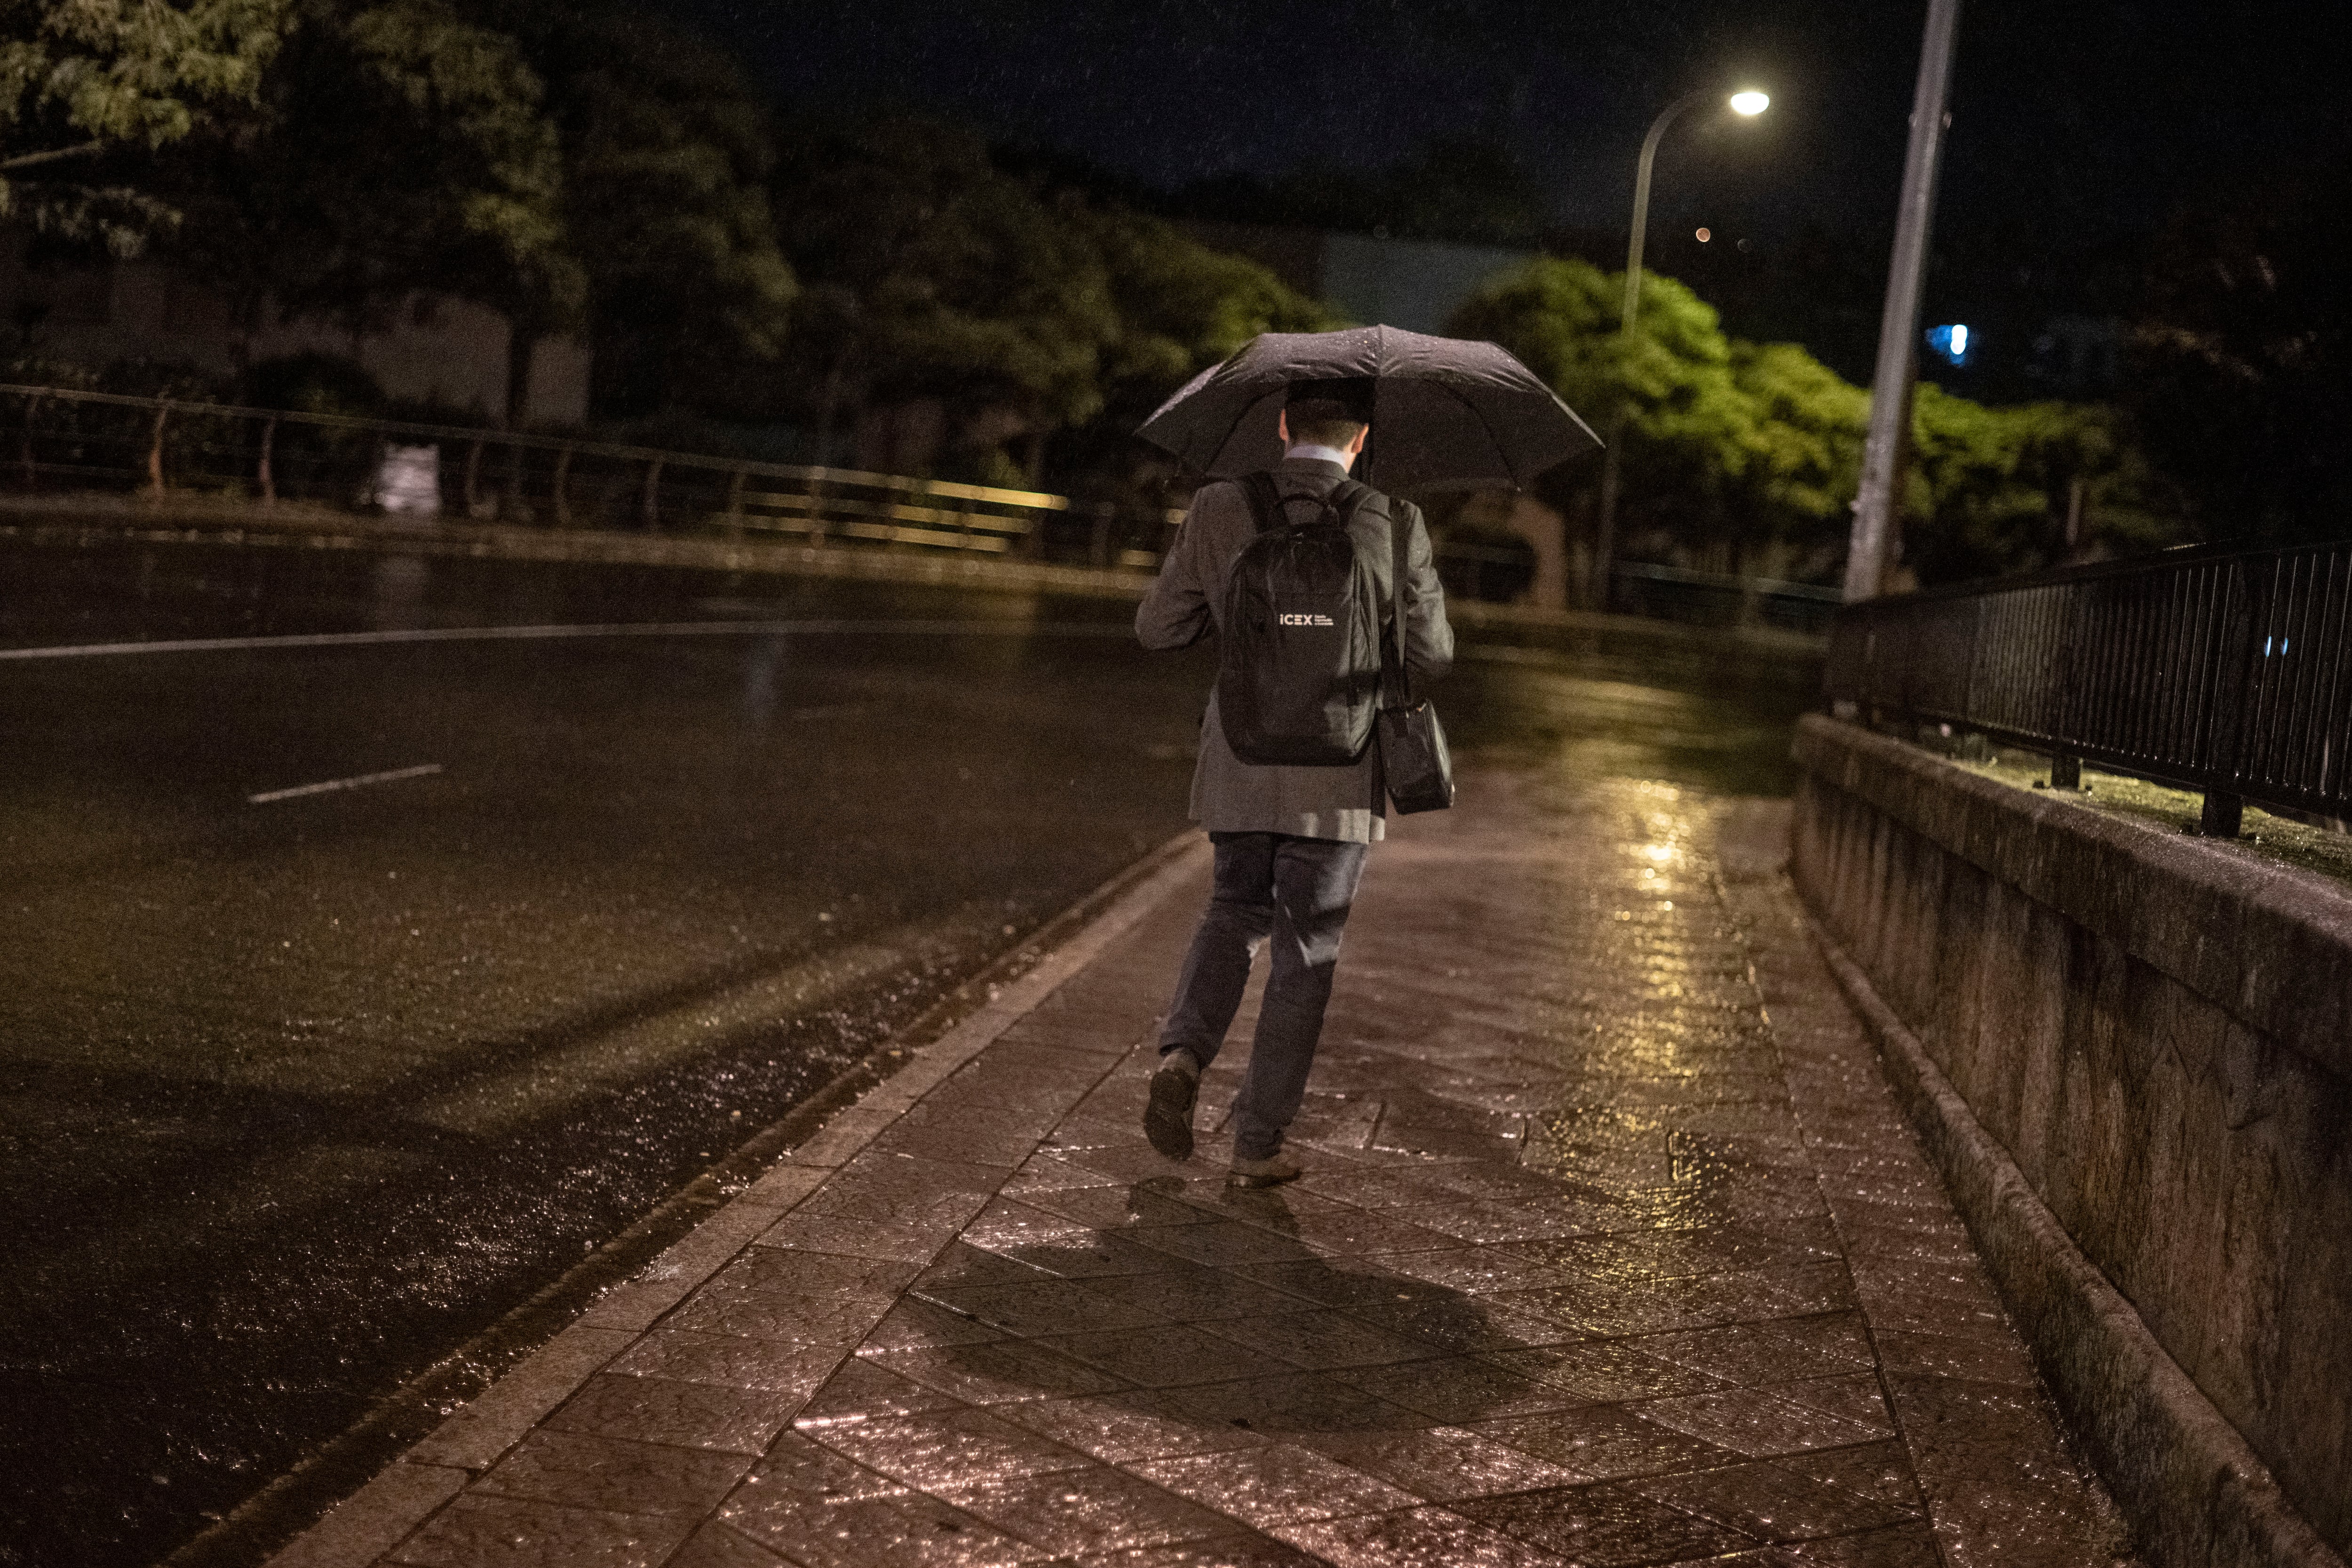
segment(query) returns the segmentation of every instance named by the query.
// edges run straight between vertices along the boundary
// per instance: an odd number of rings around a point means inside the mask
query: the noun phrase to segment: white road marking
[[[636,623],[470,627],[437,627],[359,632],[143,641],[0,649],[0,661],[194,652],[375,646],[452,642],[642,637],[834,635],[863,633],[906,636],[1020,636],[1132,637],[1132,629],[1123,624],[963,620],[822,620],[739,622]]]
[[[248,795],[248,804],[261,805],[298,797],[440,773],[443,770],[443,764],[430,763]]]

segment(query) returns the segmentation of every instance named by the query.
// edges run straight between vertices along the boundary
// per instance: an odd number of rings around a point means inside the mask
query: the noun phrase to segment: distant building
[[[508,406],[509,323],[501,314],[468,301],[419,293],[385,310],[379,329],[356,333],[315,318],[285,319],[265,307],[263,322],[248,329],[236,322],[227,301],[161,260],[108,261],[66,268],[27,267],[28,234],[11,226],[0,230],[0,330],[14,333],[12,354],[67,362],[97,369],[125,360],[184,365],[224,378],[263,360],[301,353],[332,354],[357,362],[395,402],[432,405],[479,418],[501,417]],[[530,367],[525,424],[559,426],[583,424],[588,412],[590,354],[586,346],[568,338],[538,343]]]
[[[2113,393],[2122,380],[2126,331],[2124,323],[2115,319],[2062,314],[2045,319],[2032,342],[2032,353],[2023,374],[2042,390],[2042,395],[2058,395],[2072,398],[2095,398]]]
[[[1188,220],[1179,226],[1201,244],[1256,260],[1295,289],[1319,299],[1350,321],[1431,333],[1441,333],[1447,319],[1490,279],[1536,258],[1538,251],[1329,232],[1309,228]]]

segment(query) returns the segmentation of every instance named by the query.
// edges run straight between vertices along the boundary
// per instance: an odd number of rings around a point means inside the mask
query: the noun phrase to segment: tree
[[[227,289],[254,321],[265,299],[283,311],[328,317],[359,331],[414,291],[431,290],[480,302],[516,321],[570,324],[585,301],[583,271],[564,243],[561,142],[543,109],[543,86],[510,37],[467,19],[444,0],[302,0],[298,22],[261,87],[261,116],[249,132],[173,160],[173,182],[192,213],[181,259]],[[519,412],[525,387],[519,376],[509,382],[510,414]]]
[[[1447,329],[1455,335],[1488,339],[1513,352],[1593,425],[1606,426],[1623,415],[1624,537],[1628,549],[1643,546],[1643,533],[1714,547],[1732,542],[1740,531],[1725,514],[1732,480],[1742,470],[1741,444],[1753,420],[1733,376],[1733,352],[1712,308],[1674,279],[1645,274],[1633,332],[1620,332],[1623,279],[1580,259],[1543,258],[1493,282],[1459,310]],[[1590,497],[1562,498],[1572,510],[1584,510]],[[1596,468],[1576,477],[1587,486],[1598,479]]]
[[[1906,484],[1903,564],[1924,584],[2032,571],[2064,563],[2134,553],[2180,542],[2191,536],[2185,498],[2152,465],[2132,437],[2128,417],[2113,408],[2052,402],[1988,408],[1921,383],[1914,404],[1914,456]]]
[[[0,0],[0,216],[25,216],[39,229],[70,238],[100,240],[118,255],[134,254],[151,231],[177,218],[173,207],[113,167],[117,153],[152,152],[187,138],[217,111],[252,103],[288,22],[288,0]]]
[[[1263,331],[1324,331],[1340,324],[1324,306],[1290,288],[1258,263],[1202,246],[1162,219],[1119,209],[1098,209],[1065,201],[1062,216],[1091,244],[1105,272],[1117,324],[1098,360],[1101,409],[1057,451],[1057,458],[1077,468],[1113,471],[1124,466],[1133,431],[1166,397],[1200,371],[1220,362]]]
[[[1450,331],[1496,342],[1516,353],[1587,417],[1624,413],[1627,546],[1717,570],[1826,580],[1843,561],[1870,399],[1794,343],[1754,344],[1726,338],[1711,308],[1675,279],[1645,275],[1633,333],[1618,331],[1623,279],[1580,261],[1544,258],[1493,282],[1457,313]],[[1921,383],[1915,393],[1914,447],[1905,506],[1905,563],[1920,582],[1937,583],[2158,547],[2187,536],[2189,510],[2135,442],[2131,421],[2117,410],[2052,402],[1991,409]]]
[[[1100,358],[1120,333],[1107,272],[1085,236],[1032,188],[996,171],[977,137],[929,121],[891,117],[835,128],[805,127],[787,142],[775,182],[777,206],[789,256],[805,286],[793,339],[796,357],[816,385],[820,460],[829,460],[836,422],[868,403],[936,396],[948,403],[957,428],[977,447],[1025,437],[1033,479],[1046,432],[1091,416],[1101,405]]]
[[[2135,412],[2169,470],[2180,477],[2216,534],[2259,543],[2342,538],[2352,505],[2352,453],[2343,436],[2352,421],[2352,230],[2340,196],[2348,164],[2340,157],[2307,173],[2184,210],[2158,246],[2137,331],[2131,398]]]
[[[1733,511],[1747,521],[1750,571],[1769,577],[1825,574],[1844,548],[1867,424],[1868,393],[1843,381],[1801,346],[1785,343],[1759,345],[1737,342],[1732,344],[1732,379],[1745,405],[1739,428],[1737,485],[1741,500]]]
[[[597,403],[602,413],[644,413],[676,403],[707,401],[697,368],[733,356],[770,360],[782,351],[798,284],[781,251],[766,184],[775,156],[768,112],[730,58],[636,10],[613,5],[580,6],[537,0],[497,0],[481,14],[515,37],[546,87],[546,110],[560,136],[565,244],[583,273],[596,356]],[[526,341],[563,322],[525,314],[517,324]]]

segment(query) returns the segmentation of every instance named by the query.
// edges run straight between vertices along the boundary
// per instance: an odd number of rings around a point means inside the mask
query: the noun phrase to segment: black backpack
[[[1258,531],[1235,558],[1224,583],[1217,703],[1227,742],[1239,760],[1255,764],[1344,765],[1358,762],[1373,735],[1381,686],[1381,595],[1370,565],[1360,557],[1347,524],[1375,491],[1346,479],[1325,498],[1280,495],[1271,473],[1256,473],[1241,479]],[[1290,512],[1312,507],[1316,515],[1294,523]]]

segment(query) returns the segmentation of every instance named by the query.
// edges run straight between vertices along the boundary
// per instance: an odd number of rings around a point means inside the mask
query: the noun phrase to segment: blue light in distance
[[[1938,325],[1927,330],[1924,336],[1929,350],[1957,366],[1968,364],[1974,343],[1974,335],[1966,324]]]

